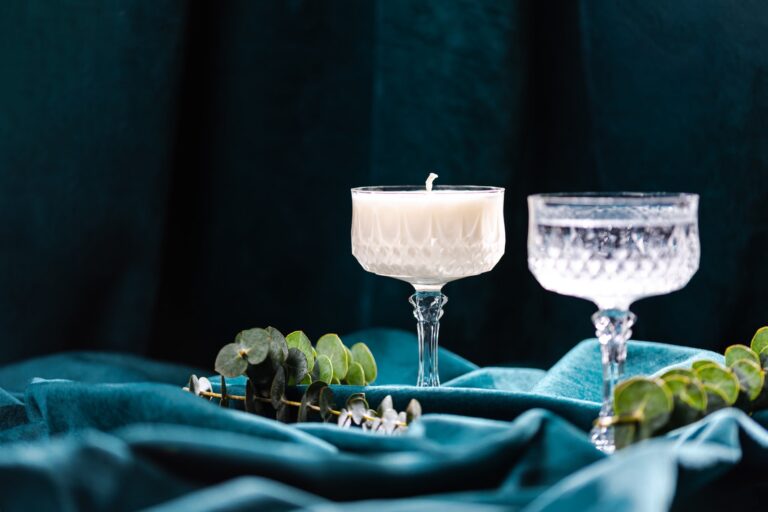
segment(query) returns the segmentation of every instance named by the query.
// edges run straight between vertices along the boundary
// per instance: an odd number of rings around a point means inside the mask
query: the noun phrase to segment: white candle
[[[504,254],[505,234],[503,214],[504,189],[488,187],[436,187],[432,190],[415,187],[374,187],[353,189],[352,252],[363,268],[370,272],[407,281],[422,290],[439,290],[445,283],[491,270]]]

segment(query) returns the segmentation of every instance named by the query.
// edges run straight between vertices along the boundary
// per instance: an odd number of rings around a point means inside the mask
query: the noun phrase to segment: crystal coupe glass
[[[670,293],[685,286],[698,269],[700,254],[698,227],[698,195],[692,194],[641,193],[621,193],[611,194],[545,194],[529,196],[528,266],[531,272],[545,289],[565,295],[586,299],[595,303],[599,309],[592,317],[601,349],[603,373],[603,404],[591,434],[592,444],[608,454],[615,450],[613,429],[606,420],[613,415],[612,399],[615,386],[622,375],[626,354],[626,344],[636,317],[629,310],[630,304],[642,298]]]
[[[465,186],[436,186],[427,191],[424,187],[410,186],[357,187],[351,190],[353,210],[351,236],[353,254],[363,268],[369,272],[406,281],[415,287],[415,292],[410,298],[417,324],[419,361],[417,386],[439,386],[438,359],[438,345],[439,323],[447,297],[441,293],[442,287],[448,282],[490,271],[502,257],[505,247],[505,235],[503,211],[504,188]]]

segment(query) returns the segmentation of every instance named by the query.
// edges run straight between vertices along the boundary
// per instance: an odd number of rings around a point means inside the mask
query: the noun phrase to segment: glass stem
[[[438,367],[438,349],[439,321],[443,314],[443,307],[447,302],[448,298],[439,291],[418,291],[408,299],[414,307],[414,316],[417,320],[418,343],[419,353],[419,365],[417,386],[425,387],[440,386]]]
[[[623,373],[624,365],[626,358],[627,346],[626,342],[630,338],[632,333],[631,328],[635,322],[636,316],[628,310],[614,309],[603,309],[591,316],[596,329],[596,335],[600,343],[603,374],[603,402],[599,417],[613,416],[613,400],[614,390]]]

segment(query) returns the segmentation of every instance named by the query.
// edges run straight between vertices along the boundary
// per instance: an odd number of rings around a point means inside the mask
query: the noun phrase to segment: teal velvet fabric
[[[481,368],[447,351],[440,352],[445,386],[433,390],[411,387],[415,374],[415,339],[407,332],[377,329],[344,337],[365,339],[379,357],[381,382],[365,391],[374,400],[390,393],[400,407],[413,396],[420,400],[426,413],[403,437],[385,437],[320,423],[287,425],[232,409],[225,409],[180,390],[189,373],[200,369],[154,362],[120,354],[90,353],[60,354],[0,368],[0,510],[143,510],[168,511],[311,510],[514,510],[537,511],[608,510],[644,511],[718,509],[737,497],[742,506],[759,503],[768,464],[768,414],[750,417],[735,409],[722,410],[697,423],[607,457],[591,447],[585,432],[599,409],[600,365],[596,340],[580,342],[548,371],[509,367]],[[687,365],[697,358],[720,356],[696,349],[633,340],[629,346],[627,374],[650,374],[673,365]],[[360,388],[334,386],[338,400]],[[237,391],[237,379],[229,384]]]

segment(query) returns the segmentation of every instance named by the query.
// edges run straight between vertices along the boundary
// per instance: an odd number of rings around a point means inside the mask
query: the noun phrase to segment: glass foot
[[[590,440],[597,449],[609,455],[615,452],[614,427],[598,426],[594,426],[590,433]]]

